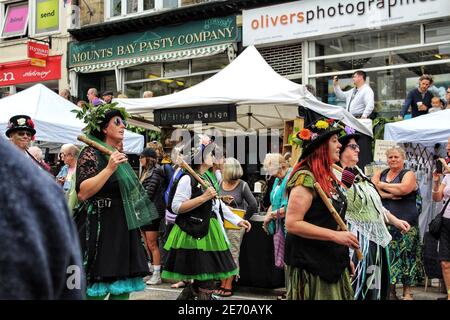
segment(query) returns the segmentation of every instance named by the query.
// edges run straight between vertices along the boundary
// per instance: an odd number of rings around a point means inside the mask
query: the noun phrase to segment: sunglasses
[[[348,144],[347,147],[349,147],[354,150],[357,151],[355,150],[360,150],[360,148],[358,144]]]
[[[124,119],[123,121],[120,117],[116,117],[118,118],[115,118],[114,123],[116,126],[120,126],[122,124],[126,127],[127,127],[127,123]]]
[[[33,136],[31,132],[27,131],[18,131],[17,134],[18,136],[22,137],[26,135],[26,136],[31,137]]]

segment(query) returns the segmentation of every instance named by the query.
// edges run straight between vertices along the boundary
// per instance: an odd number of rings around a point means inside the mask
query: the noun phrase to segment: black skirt
[[[95,201],[91,200],[91,206],[92,213],[88,214],[86,209],[79,212],[75,218],[79,233],[83,256],[86,264],[85,269],[86,274],[89,284],[97,282],[112,282],[122,279],[147,276],[149,272],[146,260],[145,249],[141,241],[140,229],[128,230],[126,219],[121,198],[108,198],[111,199],[111,207],[100,208]]]

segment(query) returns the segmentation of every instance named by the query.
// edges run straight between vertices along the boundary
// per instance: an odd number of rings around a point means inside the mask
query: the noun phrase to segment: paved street
[[[181,291],[183,289],[174,289],[170,288],[171,283],[164,283],[157,286],[147,286],[144,292],[140,292],[132,294],[131,299],[134,300],[175,300]],[[232,297],[222,298],[224,300],[276,300],[276,297],[281,293],[282,289],[271,290],[255,288],[243,287],[236,288],[237,289]],[[435,300],[439,297],[445,296],[445,294],[439,292],[438,286],[428,287],[426,292],[424,286],[414,287],[413,290],[415,300]],[[401,295],[401,288],[397,288],[397,294]]]

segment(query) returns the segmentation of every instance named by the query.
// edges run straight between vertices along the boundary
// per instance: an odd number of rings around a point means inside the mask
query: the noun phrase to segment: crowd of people
[[[40,148],[29,146],[36,132],[32,119],[24,114],[10,118],[6,135],[17,148],[10,156],[21,160],[0,170],[23,170],[49,184],[49,192],[59,188],[51,197],[59,198],[46,206],[34,206],[30,202],[27,215],[37,214],[29,220],[39,220],[38,210],[61,210],[51,215],[51,223],[61,224],[52,231],[42,227],[43,236],[64,239],[55,249],[62,260],[47,262],[51,269],[50,277],[63,278],[66,271],[61,265],[75,265],[82,269],[81,286],[70,294],[65,289],[31,292],[27,297],[42,298],[128,299],[131,292],[144,290],[145,285],[158,285],[165,281],[174,281],[173,287],[183,288],[178,299],[208,300],[232,296],[234,283],[239,280],[240,249],[245,233],[252,229],[251,217],[258,212],[260,206],[247,182],[242,180],[243,168],[237,159],[225,155],[212,137],[201,135],[190,153],[171,160],[158,141],[150,142],[140,155],[140,176],[136,175],[123,150],[123,141],[129,115],[124,109],[111,104],[113,92],[104,92],[101,99],[93,87],[88,92],[89,108],[80,110],[78,114],[86,124],[85,133],[91,143],[81,148],[71,144],[62,145],[60,154],[63,165],[53,177],[49,173]],[[412,287],[423,281],[424,275],[418,219],[417,194],[418,187],[414,171],[404,169],[405,151],[400,147],[389,148],[386,153],[388,168],[369,179],[357,165],[360,151],[358,143],[360,135],[337,120],[321,118],[308,124],[297,133],[295,141],[302,149],[301,158],[292,166],[283,155],[270,153],[264,158],[263,169],[273,182],[266,192],[269,204],[264,217],[263,230],[274,240],[274,265],[285,271],[286,291],[279,299],[298,300],[358,300],[413,299]],[[342,92],[335,78],[336,94],[346,98],[348,111],[363,118],[369,118],[373,110],[373,93],[365,82],[365,73],[354,72],[356,88],[351,92]],[[443,276],[450,297],[450,207],[444,206],[439,252]],[[419,89],[408,100],[415,116],[443,106],[426,91],[433,79],[422,77]],[[444,170],[434,172],[433,201],[448,201],[450,194],[450,170],[445,159],[440,159]],[[21,291],[5,293],[0,289],[0,297],[20,297]],[[396,291],[396,284],[402,284],[403,293],[399,298]],[[1,264],[11,255],[1,253]]]

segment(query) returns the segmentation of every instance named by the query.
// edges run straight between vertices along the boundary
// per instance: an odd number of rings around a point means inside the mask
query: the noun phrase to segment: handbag
[[[437,240],[440,238],[441,229],[442,225],[442,221],[443,215],[450,201],[450,198],[445,204],[443,208],[439,214],[429,223],[429,234]]]
[[[278,210],[277,212],[276,230],[273,237],[274,245],[274,254],[275,266],[279,268],[283,268],[284,266],[284,255],[285,243],[284,228],[279,215]]]

